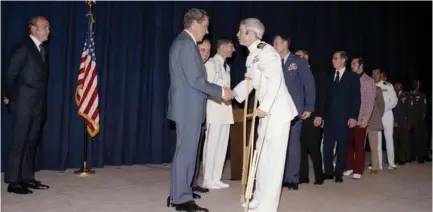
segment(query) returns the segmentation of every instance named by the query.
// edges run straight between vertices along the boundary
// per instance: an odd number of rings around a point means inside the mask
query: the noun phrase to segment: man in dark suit
[[[332,62],[335,69],[333,77],[327,82],[329,83],[327,92],[324,122],[324,141],[323,148],[325,172],[325,179],[333,179],[335,176],[335,181],[339,183],[343,182],[342,177],[345,165],[348,136],[348,129],[356,126],[361,102],[360,91],[360,82],[358,76],[353,72],[347,69],[345,65],[347,61],[347,57],[345,51],[339,51],[334,53]],[[333,150],[335,143],[337,143],[336,151],[337,159],[335,170],[333,166]]]
[[[314,184],[319,185],[323,185],[322,155],[321,151],[322,129],[321,127],[322,123],[325,105],[326,85],[325,87],[326,78],[323,72],[317,71],[313,73],[315,84],[316,94],[315,105],[315,109],[309,118],[303,120],[300,141],[301,139],[301,160],[299,182],[302,183],[309,183],[309,169],[308,152],[310,155],[312,160],[315,178]],[[298,50],[295,54],[302,56],[305,60],[309,61],[309,53],[305,50]]]
[[[50,187],[36,180],[34,176],[34,160],[37,148],[41,135],[43,126],[45,122],[47,110],[46,106],[47,98],[47,90],[48,74],[46,52],[42,43],[47,40],[50,32],[50,27],[49,23],[45,17],[38,16],[33,18],[29,21],[30,37],[24,40],[17,48],[13,50],[8,68],[6,72],[6,87],[4,103],[7,103],[12,114],[13,124],[12,142],[8,154],[4,180],[8,184],[8,192],[20,194],[27,194],[34,193],[28,188],[37,189],[45,189]]]
[[[230,88],[223,88],[217,85],[209,83],[206,79],[206,71],[196,43],[202,40],[204,35],[208,33],[209,18],[204,10],[194,8],[189,10],[184,17],[184,30],[178,35],[171,46],[169,56],[169,63],[170,85],[168,96],[168,112],[167,117],[176,123],[177,144],[172,164],[171,185],[169,203],[176,208],[177,211],[209,211],[197,205],[193,199],[193,192],[191,186],[194,174],[198,140],[200,135],[201,127],[205,119],[205,112],[207,95],[228,100],[232,99],[232,93]]]
[[[277,35],[274,40],[274,47],[280,55],[284,76],[286,86],[296,106],[299,116],[292,121],[292,125],[290,131],[289,146],[287,151],[285,170],[284,182],[283,186],[287,186],[289,189],[298,190],[299,178],[299,173],[301,161],[301,146],[300,142],[301,130],[303,120],[309,118],[312,112],[314,112],[315,98],[315,87],[314,78],[312,74],[307,61],[298,55],[294,54],[289,51],[290,39],[289,37],[281,35]]]

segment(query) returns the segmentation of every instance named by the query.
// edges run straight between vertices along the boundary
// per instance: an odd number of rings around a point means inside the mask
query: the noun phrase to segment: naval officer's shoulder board
[[[267,44],[264,42],[260,42],[257,46],[258,49],[263,49]]]

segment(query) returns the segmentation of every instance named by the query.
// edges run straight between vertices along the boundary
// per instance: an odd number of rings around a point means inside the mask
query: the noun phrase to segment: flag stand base
[[[95,173],[95,171],[87,168],[84,168],[83,170],[83,168],[79,170],[74,171],[74,174],[80,176],[85,176],[94,175]]]

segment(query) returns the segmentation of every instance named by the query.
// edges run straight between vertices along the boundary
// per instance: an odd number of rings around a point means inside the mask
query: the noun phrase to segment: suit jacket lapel
[[[29,38],[28,41],[28,45],[30,49],[30,51],[35,58],[38,62],[41,67],[41,68],[45,69],[46,67],[43,61],[40,53],[38,48],[35,44],[31,38]]]
[[[343,74],[344,75],[340,76],[339,84],[341,82],[346,78],[347,74],[348,70],[349,71],[346,67],[346,69]]]

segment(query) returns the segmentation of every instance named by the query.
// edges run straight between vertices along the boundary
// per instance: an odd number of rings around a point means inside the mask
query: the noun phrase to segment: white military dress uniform
[[[259,109],[266,113],[265,117],[259,119],[259,125],[257,129],[258,135],[257,149],[260,149],[259,142],[263,140],[263,146],[258,165],[256,176],[256,185],[252,201],[249,206],[249,211],[262,212],[276,212],[278,208],[284,172],[285,162],[290,130],[290,123],[298,114],[297,110],[285,84],[280,56],[272,46],[258,40],[248,47],[249,53],[246,63],[247,70],[246,77],[251,78],[252,87],[248,88],[248,93],[246,93],[247,80],[243,80],[234,89],[236,94],[235,99],[239,102],[244,101],[246,96],[250,93],[253,88],[257,90],[261,77],[261,86],[259,92]]]
[[[384,114],[382,118],[382,122],[384,127],[384,131],[383,129],[386,144],[387,156],[388,160],[389,168],[390,169],[396,168],[394,157],[394,145],[393,138],[394,118],[392,110],[397,104],[398,100],[394,88],[392,84],[381,80],[375,85],[382,89],[382,91],[385,103],[385,107]],[[382,169],[382,136],[380,131],[379,135],[378,146],[379,157],[379,161],[380,169]]]
[[[211,189],[226,188],[229,184],[222,183],[221,179],[227,151],[230,128],[230,125],[234,123],[231,101],[225,101],[222,99],[217,99],[212,97],[208,97],[206,111],[207,132],[204,147],[203,156],[204,176],[203,187]],[[224,68],[225,61],[220,55],[216,54],[214,57],[209,59],[205,64],[208,82],[216,84],[221,86],[230,88],[231,79],[230,76],[230,68],[227,64]]]

